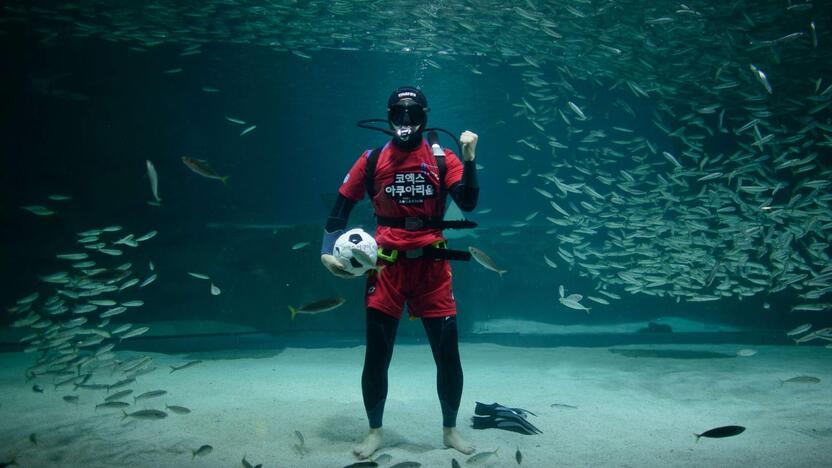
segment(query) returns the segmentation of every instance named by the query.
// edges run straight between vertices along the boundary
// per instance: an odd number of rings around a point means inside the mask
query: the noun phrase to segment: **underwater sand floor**
[[[518,447],[526,467],[575,466],[645,467],[650,466],[820,466],[828,464],[832,442],[832,351],[819,347],[761,346],[752,357],[736,357],[734,352],[749,345],[620,346],[614,349],[649,350],[615,354],[607,348],[520,348],[462,343],[461,348],[465,384],[458,424],[461,433],[481,451],[499,449],[498,457],[485,466],[517,466],[513,455]],[[241,459],[268,467],[342,467],[356,461],[349,451],[367,432],[360,386],[364,347],[334,349],[233,350],[185,355],[119,352],[120,358],[150,354],[159,369],[136,379],[134,394],[160,389],[169,392],[162,397],[139,402],[128,410],[164,409],[166,403],[191,408],[190,415],[172,414],[160,421],[124,420],[119,410],[94,410],[108,392],[55,387],[45,378],[26,383],[23,370],[35,360],[32,354],[12,353],[0,354],[0,462],[16,456],[20,466],[103,467],[228,467],[241,466]],[[385,417],[385,452],[393,456],[387,466],[410,459],[428,467],[449,467],[453,457],[462,463],[469,457],[442,447],[440,410],[435,389],[435,368],[428,345],[398,344],[394,352]],[[528,417],[544,434],[528,436],[496,429],[474,430],[469,424],[476,401],[526,408],[538,415]],[[748,429],[737,437],[695,440],[693,435],[722,425],[742,425]],[[816,384],[781,384],[779,380],[807,374],[822,379]],[[202,358],[198,365],[170,374],[168,366]],[[213,452],[192,461],[192,450],[208,443]],[[305,454],[295,449],[297,429],[305,439]],[[64,402],[62,395],[80,395],[78,404]],[[703,358],[674,350],[703,351]],[[45,387],[42,394],[31,391],[35,382]],[[731,357],[713,359],[713,352]],[[28,439],[35,432],[37,446]],[[552,404],[577,406],[574,410]]]

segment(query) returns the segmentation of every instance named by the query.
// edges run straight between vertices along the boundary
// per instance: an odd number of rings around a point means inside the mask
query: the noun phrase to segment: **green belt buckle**
[[[386,249],[378,248],[378,258],[385,261],[390,263],[394,263],[398,256],[398,250],[394,249]]]

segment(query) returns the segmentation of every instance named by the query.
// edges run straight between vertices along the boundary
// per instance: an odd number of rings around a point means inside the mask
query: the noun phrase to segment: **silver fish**
[[[153,164],[150,160],[146,160],[147,173],[150,183],[151,191],[154,198],[155,202],[159,203],[162,201],[158,194],[158,175],[155,168]]]
[[[482,465],[488,463],[490,463],[493,458],[497,457],[499,448],[493,451],[487,452],[481,452],[474,455],[467,459],[465,463],[467,465]]]
[[[586,311],[589,315],[590,311],[590,307],[589,309],[573,299],[565,298],[559,298],[559,302],[563,305],[570,308],[577,310],[581,310]]]
[[[329,311],[339,307],[345,303],[346,299],[339,297],[327,298],[308,303],[296,308],[292,306],[288,306],[291,313],[292,320],[298,314],[308,314],[312,315]]]
[[[486,253],[479,249],[470,245],[468,249],[474,259],[481,265],[487,269],[498,273],[500,277],[508,270],[502,270],[498,268],[493,260]]]
[[[804,324],[796,327],[791,330],[786,332],[786,335],[790,337],[796,335],[804,333],[808,331],[812,328],[812,324],[808,323]]]
[[[145,333],[149,330],[149,327],[141,327],[132,330],[128,332],[121,336],[120,337],[121,340],[134,337],[141,335]]]

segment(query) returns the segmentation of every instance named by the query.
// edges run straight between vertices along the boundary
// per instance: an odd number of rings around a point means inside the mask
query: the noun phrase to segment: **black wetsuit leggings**
[[[363,400],[371,429],[382,427],[383,414],[388,388],[388,370],[391,360],[398,323],[398,319],[370,307],[366,313],[366,339],[367,343],[362,380]],[[463,376],[458,349],[458,334],[455,316],[421,319],[427,334],[437,369],[437,390],[442,411],[444,427],[455,427],[463,386]]]

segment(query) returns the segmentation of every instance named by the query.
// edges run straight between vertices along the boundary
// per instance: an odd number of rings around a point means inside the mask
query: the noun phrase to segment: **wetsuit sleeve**
[[[354,164],[344,179],[343,183],[339,189],[339,193],[345,197],[356,202],[360,201],[363,198],[366,191],[365,182],[366,164],[370,150],[363,153]]]
[[[355,204],[363,198],[365,190],[364,179],[366,167],[366,162],[369,151],[365,151],[354,164],[346,176],[339,190],[339,194],[333,207],[327,222],[323,235],[321,250],[321,254],[331,254],[336,240],[343,233],[348,221],[349,215]]]
[[[446,156],[447,171],[445,181],[447,187],[449,187],[449,193],[456,204],[463,211],[472,211],[476,206],[479,192],[479,188],[476,173],[476,163],[473,161],[467,161],[461,163],[456,155],[449,151]]]
[[[357,202],[345,197],[339,193],[329,217],[328,217],[322,240],[321,254],[332,254],[333,248],[336,240],[344,231],[347,225],[350,212]]]

